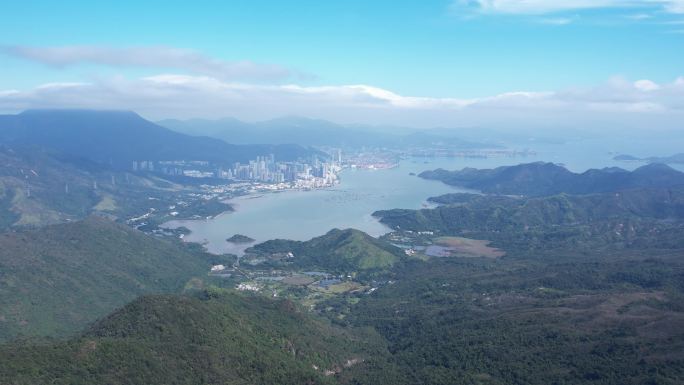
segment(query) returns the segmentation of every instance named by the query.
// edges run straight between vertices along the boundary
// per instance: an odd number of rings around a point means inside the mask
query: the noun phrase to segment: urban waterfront
[[[233,244],[225,241],[232,235],[240,234],[253,238],[258,242],[278,238],[304,240],[323,234],[333,228],[356,228],[378,237],[388,230],[370,215],[375,211],[397,207],[420,208],[428,197],[459,190],[434,181],[427,181],[408,174],[421,171],[445,162],[426,163],[422,160],[409,160],[392,169],[376,170],[346,169],[341,174],[341,183],[333,187],[308,191],[288,191],[242,196],[228,201],[235,206],[235,212],[226,213],[209,220],[184,220],[169,222],[167,226],[185,226],[192,232],[185,237],[186,241],[203,243],[210,252],[240,254],[252,244]]]
[[[460,169],[464,167],[487,168],[542,160],[563,163],[574,171],[582,171],[592,167],[618,166],[631,169],[640,165],[614,162],[607,152],[597,150],[575,163],[564,161],[571,158],[572,149],[548,147],[540,150],[537,155],[525,157],[457,158],[411,158],[403,160],[395,168],[378,170],[345,169],[340,176],[341,183],[332,187],[307,191],[288,191],[240,196],[229,201],[235,208],[234,212],[223,214],[209,220],[179,220],[166,223],[168,227],[184,226],[192,232],[185,237],[185,241],[202,243],[210,252],[242,254],[246,248],[256,243],[278,238],[284,239],[305,240],[321,235],[334,228],[356,228],[377,237],[389,231],[371,215],[374,211],[395,208],[419,208],[427,205],[426,198],[451,192],[466,191],[434,181],[423,180],[414,175],[426,170],[435,168]],[[238,244],[228,243],[226,239],[236,234],[252,237],[256,242]]]

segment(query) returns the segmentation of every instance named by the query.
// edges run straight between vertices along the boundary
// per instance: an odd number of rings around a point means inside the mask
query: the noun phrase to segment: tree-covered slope
[[[410,384],[512,385],[546,385],[550,384],[603,385],[680,384],[684,379],[684,324],[681,250],[645,250],[594,252],[589,258],[567,248],[548,253],[540,264],[531,259],[514,259],[497,261],[439,258],[424,262],[411,262],[397,273],[395,284],[381,288],[352,307],[344,321],[357,326],[372,326],[386,338],[395,363]]]
[[[334,384],[342,376],[355,378],[354,372],[368,365],[382,365],[387,355],[382,343],[373,333],[353,334],[312,318],[288,300],[272,300],[256,296],[245,297],[234,294],[210,292],[201,297],[169,296],[142,297],[100,321],[80,337],[66,342],[38,345],[7,345],[0,347],[0,383],[23,384],[49,383],[54,384],[267,384]]]
[[[512,198],[493,196],[448,195],[434,198],[432,201],[450,203],[433,209],[410,210],[398,209],[375,212],[373,215],[380,218],[381,222],[395,229],[419,231],[425,230],[438,231],[449,234],[465,231],[510,231],[537,228],[547,228],[555,226],[585,224],[608,220],[633,218],[663,220],[684,220],[684,189],[640,189],[621,192],[584,195],[570,195],[562,194],[553,196],[536,198]]]
[[[333,229],[324,235],[304,242],[284,240],[276,240],[268,241],[250,248],[248,251],[256,254],[293,253],[294,256],[291,261],[294,266],[304,268],[318,268],[328,271],[340,272],[378,270],[390,268],[403,258],[404,254],[402,250],[386,242],[372,237],[358,230],[352,229],[339,230]]]
[[[161,292],[175,292],[181,290],[191,277],[205,274],[210,264],[209,257],[201,253],[188,252],[181,246],[154,238],[137,231],[101,218],[91,217],[82,221],[43,227],[38,229],[0,234],[0,341],[19,336],[58,336],[78,331],[89,323],[142,294]]]
[[[0,228],[36,226],[63,222],[83,218],[93,212],[104,212],[118,216],[147,211],[150,203],[148,197],[173,192],[174,185],[164,180],[123,172],[118,172],[98,163],[86,159],[53,152],[35,146],[23,147],[8,147],[0,145]]]
[[[393,270],[393,284],[382,287],[351,306],[320,305],[321,309],[334,309],[330,316],[356,326],[372,326],[386,338],[395,363],[403,372],[410,383],[431,384],[524,384],[535,385],[560,384],[629,385],[652,384],[674,385],[684,382],[684,217],[682,193],[678,190],[657,189],[582,196],[561,195],[552,197],[521,199],[496,196],[454,195],[440,197],[437,201],[450,204],[430,210],[392,210],[384,218],[404,236],[411,233],[402,230],[429,230],[490,240],[494,246],[506,250],[506,256],[496,260],[451,257],[409,261]]]

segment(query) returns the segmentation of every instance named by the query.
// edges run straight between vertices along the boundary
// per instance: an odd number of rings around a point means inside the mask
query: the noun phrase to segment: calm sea
[[[185,237],[186,241],[203,243],[210,252],[242,254],[251,244],[236,245],[225,241],[234,234],[246,235],[260,242],[275,238],[305,240],[321,235],[334,228],[356,228],[378,237],[389,230],[370,215],[375,211],[384,209],[401,208],[415,209],[427,206],[427,197],[465,190],[451,187],[435,181],[424,180],[409,174],[437,168],[460,169],[464,167],[487,168],[542,160],[562,163],[574,172],[581,172],[589,168],[615,166],[630,169],[641,165],[637,163],[619,163],[611,160],[614,154],[601,149],[576,148],[557,146],[539,151],[536,156],[509,158],[468,159],[458,158],[413,158],[402,161],[398,167],[387,170],[345,170],[341,175],[341,183],[333,188],[311,191],[290,191],[239,197],[230,201],[236,208],[235,212],[222,214],[211,220],[186,220],[168,222],[167,227],[186,226],[192,233]]]

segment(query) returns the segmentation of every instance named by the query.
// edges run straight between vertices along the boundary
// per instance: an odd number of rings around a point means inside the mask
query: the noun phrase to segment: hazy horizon
[[[149,3],[139,5],[136,13],[124,2],[109,7],[78,1],[62,4],[6,4],[0,19],[0,64],[0,112],[14,113],[31,108],[131,109],[152,120],[232,117],[247,121],[260,121],[295,115],[349,124],[398,125],[419,128],[451,126],[527,128],[596,129],[612,126],[628,129],[680,128],[684,117],[684,55],[676,54],[684,49],[684,7],[679,0],[605,1],[486,1],[444,0],[424,3],[404,2],[295,2],[296,6],[259,1],[250,5],[213,3],[164,7]],[[116,20],[126,20],[127,28],[120,28]],[[155,23],[145,17],[154,13]]]

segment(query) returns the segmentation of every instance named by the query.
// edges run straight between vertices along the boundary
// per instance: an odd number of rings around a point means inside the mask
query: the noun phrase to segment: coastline
[[[179,238],[182,242],[189,243],[196,243],[202,246],[205,251],[209,253],[219,255],[228,253],[219,251],[207,246],[211,243],[207,238],[199,239],[193,239],[193,235],[197,233],[186,226],[190,222],[194,223],[201,222],[205,222],[218,219],[227,215],[233,214],[238,211],[241,205],[239,201],[250,201],[264,198],[269,195],[294,193],[299,192],[333,191],[331,189],[341,183],[338,175],[337,183],[321,187],[307,188],[296,187],[284,189],[271,189],[252,191],[248,191],[220,201],[231,206],[231,210],[226,210],[216,215],[203,218],[179,218],[170,220],[163,223],[158,227],[171,230],[185,227],[189,232],[180,235]],[[232,246],[225,249],[236,253],[229,252],[228,254],[234,254],[239,258],[244,254],[244,250],[263,241],[254,240],[253,242],[239,243],[224,241]]]

